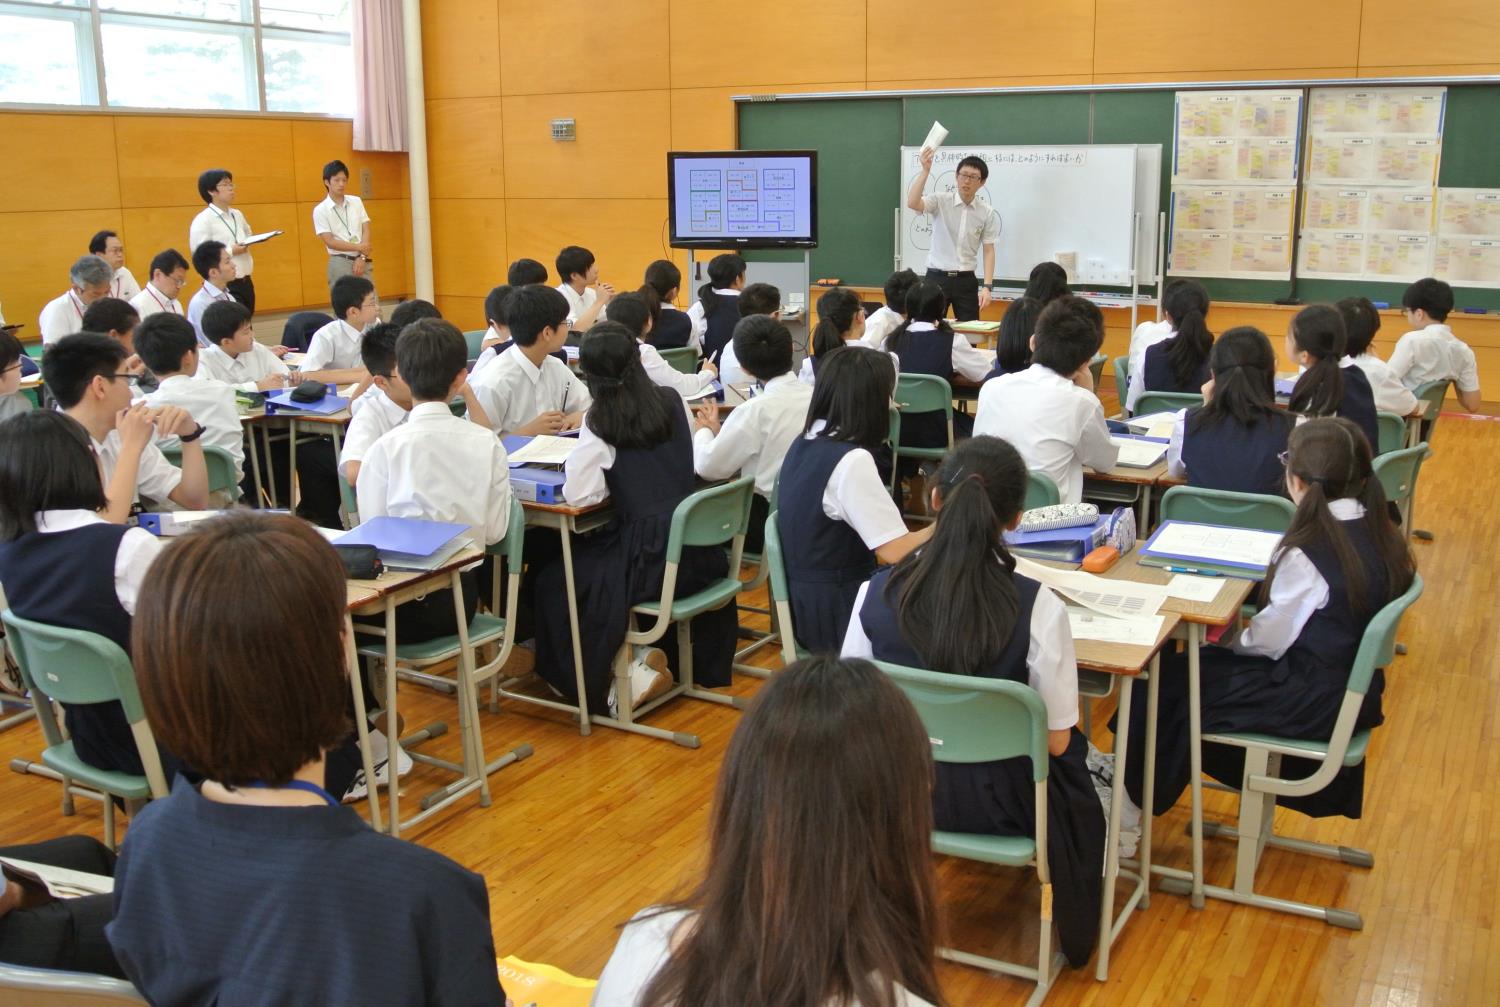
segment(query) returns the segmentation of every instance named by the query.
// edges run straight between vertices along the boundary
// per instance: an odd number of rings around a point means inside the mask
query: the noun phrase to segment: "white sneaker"
[[[389,781],[389,754],[390,742],[381,731],[371,730],[369,734],[372,762],[374,767],[377,787],[386,785]],[[355,802],[365,798],[368,792],[364,771],[360,768],[342,798],[343,803]],[[397,742],[395,746],[397,757],[397,778],[403,778],[409,774],[414,766],[414,760]]]
[[[635,710],[645,703],[659,696],[671,687],[673,680],[670,672],[665,653],[657,648],[646,647],[638,649],[629,667],[631,702],[631,709]],[[612,682],[607,700],[611,716],[618,716],[618,701],[615,686]]]
[[[1090,743],[1086,759],[1086,764],[1107,823],[1113,796],[1114,774],[1114,754],[1104,753]],[[1135,858],[1139,848],[1141,810],[1126,793],[1122,793],[1121,819],[1118,839],[1119,857],[1124,858]]]

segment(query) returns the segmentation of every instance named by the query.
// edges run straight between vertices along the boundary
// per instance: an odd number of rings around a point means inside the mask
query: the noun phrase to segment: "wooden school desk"
[[[250,438],[250,457],[255,496],[258,503],[264,489],[273,507],[277,505],[278,498],[273,469],[262,474],[259,453],[254,450],[254,433],[259,430],[265,454],[269,462],[273,430],[286,429],[290,440],[288,475],[292,485],[288,487],[288,509],[294,509],[297,501],[296,446],[300,428],[302,433],[313,437],[326,433],[332,435],[335,460],[340,452],[343,432],[352,419],[352,412],[347,408],[331,414],[298,413],[291,411],[282,411],[268,416],[263,406],[250,409],[240,414],[241,422]]]

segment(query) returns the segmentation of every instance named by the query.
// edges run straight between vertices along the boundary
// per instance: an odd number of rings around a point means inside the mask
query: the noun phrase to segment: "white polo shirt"
[[[973,435],[991,435],[1005,440],[1014,446],[1030,469],[1048,476],[1057,485],[1061,503],[1079,503],[1082,499],[1084,466],[1103,471],[1114,467],[1119,452],[1111,441],[1099,398],[1042,364],[1032,364],[1027,370],[988,379],[980,390]]]
[[[540,367],[532,363],[518,345],[514,343],[481,370],[477,369],[470,377],[470,387],[497,431],[507,434],[530,422],[543,412],[556,411],[571,413],[587,409],[593,403],[587,387],[562,361],[549,355],[544,358]]]
[[[933,217],[932,239],[927,262],[928,268],[947,271],[974,271],[978,267],[981,245],[992,245],[997,242],[1001,229],[1001,217],[987,202],[977,195],[966,205],[956,190],[948,193],[933,193],[922,196],[923,212]]]
[[[360,350],[361,332],[356,330],[345,321],[336,319],[320,328],[314,333],[299,369],[305,372],[312,372],[325,369],[349,369],[363,366]]]
[[[134,307],[142,320],[158,313],[167,312],[181,316],[185,314],[184,309],[176,298],[170,298],[149,283],[134,296],[129,299],[129,303]]]
[[[361,241],[363,224],[370,221],[360,198],[346,193],[342,205],[335,204],[330,195],[313,208],[312,217],[315,234],[321,236],[327,234],[340,241],[357,244]],[[337,251],[324,245],[325,251],[330,255],[348,255],[353,253]]]
[[[652,344],[638,340],[640,358],[644,370],[653,383],[676,390],[685,397],[696,394],[713,382],[715,375],[705,370],[701,370],[694,373],[686,373],[679,371],[667,362]]]
[[[887,338],[904,320],[902,315],[888,306],[884,306],[869,316],[866,321],[862,342],[871,349],[884,349]]]
[[[569,283],[562,283],[555,288],[564,295],[569,305],[569,312],[568,321],[571,328],[597,301],[598,297],[596,290],[592,287],[586,287],[581,296]]]
[[[206,241],[213,240],[221,242],[230,248],[245,241],[253,232],[241,211],[232,207],[225,213],[210,203],[195,216],[190,225],[189,242],[190,251]],[[251,276],[253,268],[253,257],[247,249],[243,254],[231,255],[239,278]]]
[[[338,463],[340,472],[348,479],[347,464],[353,461],[362,464],[370,449],[381,436],[405,422],[409,415],[408,411],[389,398],[381,388],[373,386],[356,401],[362,403],[361,409],[354,413],[343,438]]]
[[[115,271],[111,283],[109,296],[119,299],[129,301],[141,292],[141,288],[131,272],[126,267],[122,266]]]
[[[789,372],[766,383],[762,392],[734,409],[724,421],[717,436],[705,427],[694,432],[694,465],[699,477],[710,480],[728,479],[741,474],[755,475],[755,491],[769,500],[788,448],[802,431],[813,389]]]
[[[64,294],[47,303],[39,315],[39,329],[44,345],[48,345],[66,336],[83,330],[82,322],[86,307],[73,289],[69,288]]]
[[[144,497],[162,506],[170,506],[170,496],[181,483],[182,471],[170,463],[154,441],[146,445],[142,453],[138,467],[136,487],[133,502]],[[122,444],[118,430],[111,430],[103,442],[93,440],[92,445],[101,462],[103,484],[108,486],[118,462]]]

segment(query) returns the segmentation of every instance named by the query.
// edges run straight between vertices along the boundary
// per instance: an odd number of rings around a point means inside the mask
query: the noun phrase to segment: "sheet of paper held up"
[[[1118,617],[1150,616],[1156,614],[1168,596],[1166,586],[1123,580],[1106,579],[1087,572],[1064,570],[1044,565],[1025,557],[1016,556],[1017,572],[1045,584],[1065,596],[1065,600],[1084,606],[1102,615]]]
[[[1158,533],[1149,548],[1149,553],[1156,556],[1175,557],[1253,567],[1267,567],[1282,537],[1279,533],[1182,522],[1168,522]]]
[[[1159,615],[1116,617],[1099,614],[1083,608],[1067,606],[1070,630],[1074,640],[1086,640],[1149,647],[1153,645],[1160,633],[1163,617]]]
[[[929,149],[935,151],[940,148],[950,133],[940,122],[935,120],[926,138],[921,145],[921,149]]]
[[[1119,436],[1111,436],[1111,443],[1115,445],[1119,451],[1117,464],[1129,467],[1148,468],[1155,465],[1165,456],[1167,445],[1159,442],[1145,441]]]
[[[508,460],[510,465],[531,464],[564,464],[578,443],[579,439],[546,435],[537,435],[528,443],[509,455]]]
[[[1223,578],[1204,577],[1187,574],[1178,574],[1173,576],[1166,589],[1169,596],[1198,603],[1210,603],[1216,598],[1224,582]]]

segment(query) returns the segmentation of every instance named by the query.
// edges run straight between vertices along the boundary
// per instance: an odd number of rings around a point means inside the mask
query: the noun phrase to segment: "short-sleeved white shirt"
[[[1111,441],[1099,399],[1061,375],[1038,363],[1025,370],[987,380],[979,393],[973,435],[994,435],[1011,443],[1030,469],[1045,474],[1057,485],[1062,503],[1078,503],[1082,500],[1084,466],[1104,471],[1113,467],[1118,457],[1118,450]]]
[[[1001,219],[997,211],[978,195],[967,205],[956,191],[948,193],[932,193],[922,196],[923,212],[933,217],[932,239],[927,268],[948,271],[973,271],[978,267],[981,245],[994,245],[998,240],[1001,229]]]
[[[331,234],[333,238],[344,242],[357,244],[361,241],[363,224],[370,220],[360,197],[346,194],[342,206],[336,205],[330,195],[315,206],[312,212],[314,231],[316,235]],[[350,253],[337,251],[324,245],[329,255],[346,255]]]
[[[39,317],[39,330],[44,344],[48,345],[68,335],[82,331],[82,319],[86,308],[74,290],[70,288],[61,295],[45,305]]]
[[[184,310],[177,298],[170,298],[149,283],[129,301],[142,320],[155,314],[163,312],[169,312],[180,316],[184,315]]]
[[[361,333],[344,321],[336,319],[318,329],[311,339],[300,368],[303,372],[312,372],[327,369],[351,369],[363,366],[360,350]]]
[[[147,444],[142,453],[138,467],[137,481],[134,499],[146,498],[160,505],[169,506],[170,496],[181,482],[182,471],[168,461],[155,442]],[[117,464],[122,445],[118,430],[111,430],[103,442],[93,441],[93,448],[100,459],[104,486],[108,486]]]
[[[110,287],[110,292],[108,296],[123,300],[130,301],[141,292],[141,288],[131,272],[126,267],[122,266],[114,272]]]
[[[243,244],[253,233],[243,213],[239,209],[231,207],[226,213],[210,204],[196,215],[190,225],[189,244],[190,250],[209,240],[219,241],[230,248],[237,244]],[[253,256],[248,250],[232,257],[238,278],[250,276],[253,270]]]
[[[1446,323],[1433,323],[1420,330],[1407,333],[1398,341],[1389,362],[1389,369],[1404,386],[1413,390],[1425,383],[1438,380],[1452,380],[1460,392],[1474,392],[1480,389],[1475,352],[1454,334]]]

